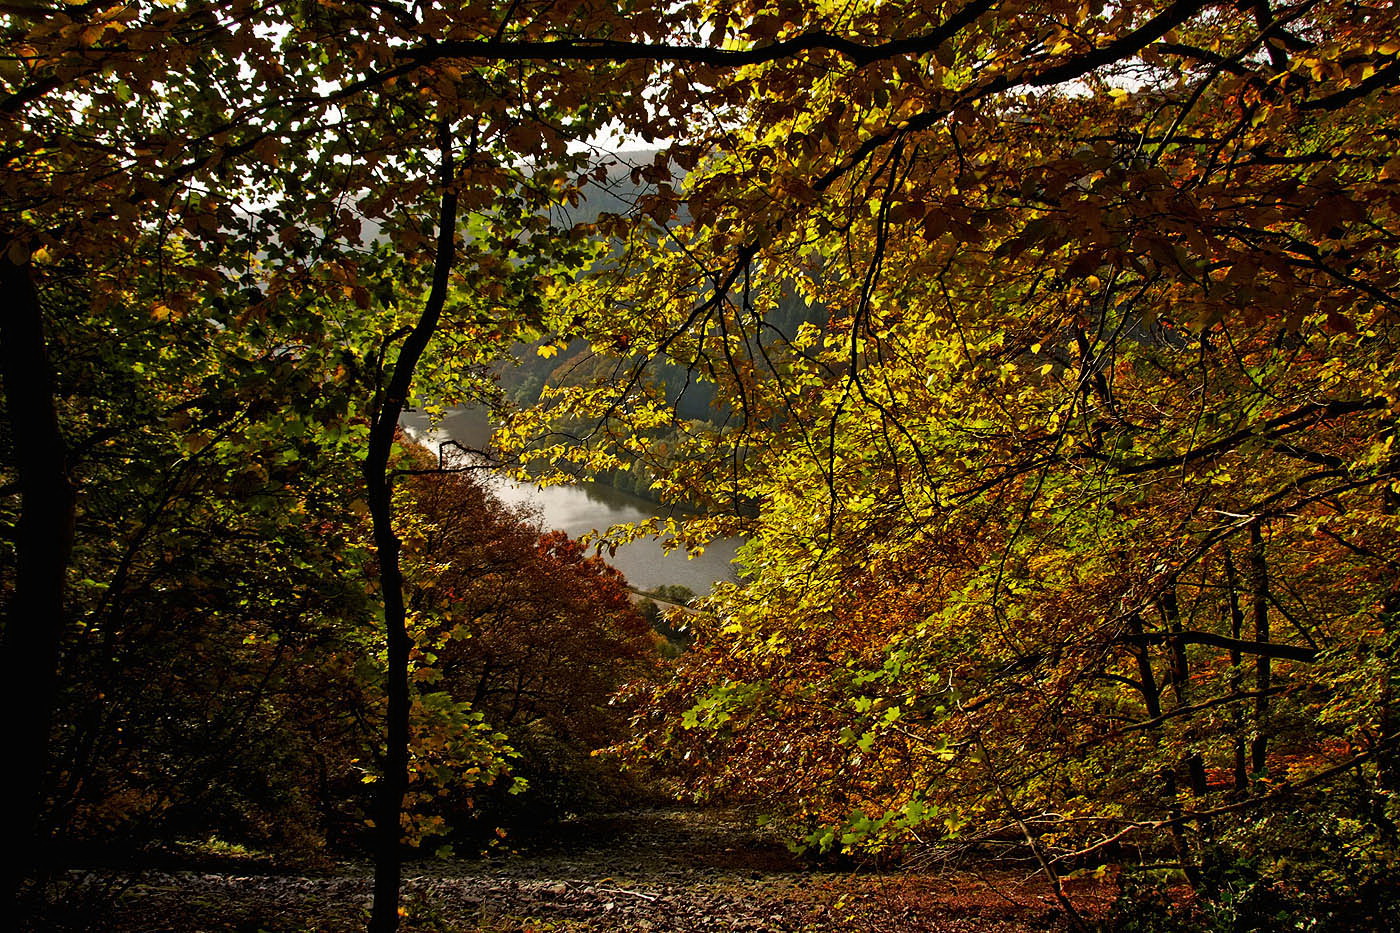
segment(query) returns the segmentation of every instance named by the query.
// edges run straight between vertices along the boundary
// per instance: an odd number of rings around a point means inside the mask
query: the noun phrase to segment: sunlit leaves
[[[565,294],[601,356],[617,361],[611,384],[578,380],[545,393],[554,414],[595,429],[581,465],[623,450],[647,460],[663,496],[729,512],[750,535],[743,586],[718,588],[676,685],[657,691],[637,752],[690,764],[697,791],[748,791],[823,849],[975,839],[1032,812],[1034,836],[1056,852],[1139,835],[1189,861],[1221,825],[1170,816],[1275,785],[1275,773],[1235,776],[1230,742],[1277,733],[1264,764],[1293,780],[1319,773],[1369,733],[1362,756],[1386,756],[1392,700],[1359,684],[1380,677],[1368,633],[1392,628],[1393,555],[1378,528],[1390,527],[1397,247],[1393,12],[1329,5],[1282,9],[1264,36],[1254,13],[1176,5],[989,11],[934,48],[865,63],[825,51],[715,77],[726,110],[699,118],[684,142],[711,154],[685,178],[686,214],[638,223],[589,280]],[[647,387],[645,360],[659,356],[714,383],[718,401],[710,426],[655,444],[666,406]],[[872,43],[936,28],[938,13],[884,3],[850,12],[842,33]],[[718,19],[733,41],[827,25],[823,8],[787,12],[757,6]],[[1232,607],[1249,601],[1289,660],[1230,659]],[[1365,674],[1341,673],[1339,660],[1293,649],[1327,641],[1353,646]],[[1241,699],[1246,669],[1280,695],[1257,707]],[[1246,582],[1245,561],[1263,559],[1276,590]],[[924,832],[916,801],[937,801],[941,831]],[[797,297],[807,317],[784,331],[778,311]],[[1255,824],[1242,815],[1230,844],[1245,847]]]

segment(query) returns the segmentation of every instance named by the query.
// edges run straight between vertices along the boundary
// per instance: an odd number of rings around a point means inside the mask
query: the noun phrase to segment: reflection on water
[[[545,530],[560,529],[575,537],[607,529],[610,525],[641,521],[650,517],[662,508],[655,503],[599,484],[585,484],[540,488],[493,474],[489,485],[503,502],[532,512]],[[736,579],[733,562],[740,539],[722,539],[711,542],[700,556],[688,559],[682,549],[665,554],[659,541],[645,539],[622,546],[608,561],[622,571],[632,585],[644,590],[667,584],[683,584],[698,593],[706,593],[714,582]],[[484,411],[458,408],[444,416],[437,430],[429,434],[427,417],[418,412],[405,413],[400,422],[414,439],[435,449],[439,443],[450,440],[470,449],[484,449],[490,433]]]

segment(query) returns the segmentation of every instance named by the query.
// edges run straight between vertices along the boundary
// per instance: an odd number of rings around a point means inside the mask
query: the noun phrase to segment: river
[[[496,496],[509,505],[524,508],[536,516],[544,530],[560,529],[575,537],[607,529],[611,525],[644,520],[665,507],[601,484],[586,483],[542,488],[493,474],[489,483]],[[722,539],[711,542],[700,556],[688,558],[681,548],[665,553],[659,540],[643,539],[621,546],[609,560],[637,589],[650,590],[662,585],[685,585],[698,594],[708,593],[713,583],[736,579],[734,560],[740,539]],[[445,415],[436,430],[430,432],[428,418],[420,412],[406,412],[400,422],[411,437],[435,450],[439,442],[450,440],[477,450],[485,446],[490,431],[483,411],[458,408]]]

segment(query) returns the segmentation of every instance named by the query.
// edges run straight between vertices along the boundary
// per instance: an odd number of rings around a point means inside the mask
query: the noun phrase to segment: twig
[[[594,890],[600,892],[614,894],[624,894],[640,898],[651,902],[657,900],[658,895],[637,891],[623,889],[598,887],[595,885]]]

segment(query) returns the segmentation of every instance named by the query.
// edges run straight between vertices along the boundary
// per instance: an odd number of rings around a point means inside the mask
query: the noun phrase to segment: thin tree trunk
[[[0,254],[0,369],[14,450],[14,468],[20,496],[14,591],[5,613],[3,639],[0,643],[0,706],[8,718],[8,772],[13,783],[3,810],[3,843],[10,853],[4,872],[4,903],[14,905],[24,880],[40,867],[46,845],[40,827],[52,721],[57,692],[59,655],[65,616],[65,579],[73,543],[76,496],[69,470],[67,449],[58,421],[40,301],[28,263],[18,264]]]
[[[1379,617],[1379,622],[1383,635],[1383,645],[1379,707],[1380,747],[1377,751],[1377,783],[1380,788],[1391,793],[1400,792],[1400,750],[1395,743],[1400,730],[1400,660],[1394,647],[1394,631],[1400,620],[1400,583],[1394,583],[1383,604]],[[1391,516],[1400,512],[1400,494],[1392,484],[1385,484],[1383,498],[1384,513]],[[1400,466],[1400,452],[1393,452],[1387,459],[1386,470],[1393,475]],[[1379,822],[1388,827],[1394,836],[1395,825],[1388,817],[1382,816]],[[1393,424],[1386,433],[1393,438],[1398,430]]]
[[[1380,623],[1384,634],[1382,660],[1378,718],[1380,727],[1379,746],[1376,750],[1376,783],[1380,789],[1394,795],[1400,789],[1400,751],[1397,747],[1397,737],[1400,733],[1400,717],[1397,713],[1397,703],[1400,699],[1400,658],[1395,654],[1393,631],[1400,617],[1400,591],[1392,590],[1385,599],[1380,614]],[[1385,812],[1384,806],[1376,806],[1376,822],[1386,829],[1392,840],[1397,836],[1396,822]]]
[[[412,644],[408,632],[400,558],[401,545],[393,527],[392,487],[389,468],[390,455],[400,416],[409,395],[414,371],[436,330],[447,295],[448,278],[455,256],[456,197],[453,188],[453,160],[449,126],[444,122],[437,128],[441,153],[439,227],[430,291],[419,319],[403,344],[373,419],[363,468],[379,566],[387,644],[386,690],[388,702],[383,773],[373,802],[375,871],[370,933],[392,933],[398,928],[402,865],[401,811],[408,784],[410,703],[408,662]]]
[[[1269,585],[1261,523],[1255,520],[1250,526],[1250,561],[1255,641],[1267,643],[1271,637],[1268,611]],[[1257,776],[1262,773],[1266,766],[1268,740],[1269,694],[1272,677],[1270,656],[1260,653],[1256,660],[1256,689],[1258,693],[1255,714],[1255,736],[1251,745],[1251,773]]]
[[[1161,608],[1171,639],[1171,681],[1175,703],[1174,708],[1178,710],[1189,706],[1191,701],[1189,661],[1185,643],[1176,588],[1172,585],[1166,588],[1161,599]],[[1203,798],[1208,795],[1208,784],[1203,756],[1197,750],[1188,748],[1182,757],[1192,797]],[[1208,820],[1200,822],[1199,827],[1204,836],[1213,837],[1213,831]]]
[[[1068,896],[1061,876],[1045,853],[1038,834],[1032,831],[1010,794],[991,760],[990,753],[979,731],[973,734],[990,782],[1007,812],[1021,832],[1038,865],[1051,887],[1053,894],[1065,912],[1069,927],[1077,933],[1091,929]]]
[[[1160,700],[1160,692],[1156,683],[1148,647],[1145,642],[1143,620],[1135,613],[1128,621],[1137,645],[1135,654],[1139,672],[1139,687],[1150,720],[1159,720],[1163,713]]]
[[[1144,639],[1145,629],[1142,618],[1135,613],[1128,620],[1131,632],[1137,643],[1136,657],[1139,676],[1139,686],[1150,720],[1158,722],[1148,732],[1154,747],[1161,749],[1161,720],[1163,715],[1161,692],[1154,673],[1149,649]],[[1183,825],[1177,778],[1174,767],[1164,766],[1159,770],[1169,821],[1170,831],[1179,860],[1193,887],[1199,888],[1201,881],[1200,873],[1191,858],[1190,846]]]
[[[1248,789],[1248,760],[1245,736],[1245,710],[1238,702],[1233,705],[1233,760],[1235,792],[1243,795]],[[1237,574],[1229,548],[1225,546],[1223,554],[1226,587],[1229,604],[1232,640],[1239,641],[1242,637],[1244,617],[1240,603],[1237,582]],[[1229,684],[1231,695],[1237,695],[1243,691],[1242,653],[1236,648],[1232,648],[1229,655],[1232,667]]]
[[[1170,636],[1170,682],[1175,700],[1175,707],[1180,708],[1189,704],[1189,669],[1185,643],[1182,637],[1182,628],[1178,603],[1174,586],[1169,586],[1161,596],[1161,610]]]

